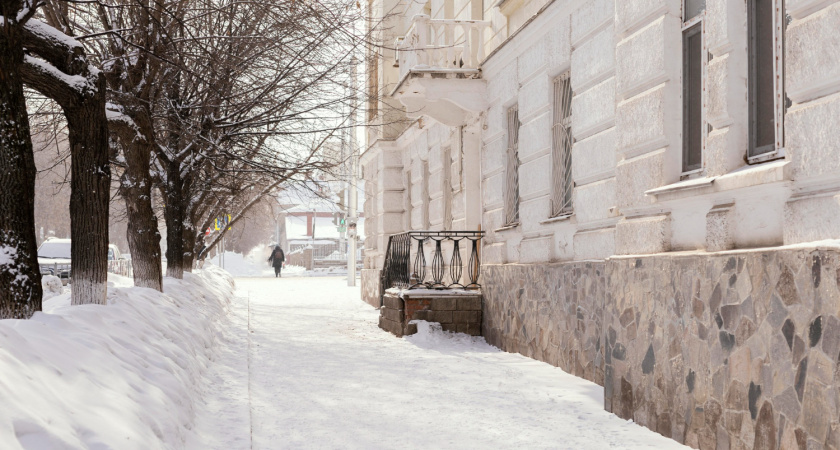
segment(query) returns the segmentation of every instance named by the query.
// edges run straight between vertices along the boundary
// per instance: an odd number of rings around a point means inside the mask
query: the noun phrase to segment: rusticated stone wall
[[[567,372],[602,385],[604,380],[602,319],[605,296],[605,263],[594,262],[518,265],[486,265],[482,267],[482,290],[484,294],[483,335],[489,343],[509,352],[515,352],[558,366]]]
[[[380,308],[380,279],[381,269],[361,269],[361,289],[362,299],[367,303],[376,308]]]
[[[611,258],[608,262],[608,292],[604,318],[605,346],[605,409],[697,449],[783,449],[840,448],[840,399],[838,361],[840,350],[840,252],[830,249],[783,249],[744,252]]]

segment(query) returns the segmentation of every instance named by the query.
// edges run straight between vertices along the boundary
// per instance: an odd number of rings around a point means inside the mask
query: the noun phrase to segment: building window
[[[520,124],[518,116],[518,105],[514,105],[508,109],[507,115],[508,125],[508,138],[506,170],[505,203],[505,226],[512,226],[519,223],[519,174],[518,141]]]
[[[683,149],[682,168],[683,172],[693,172],[702,169],[702,155],[705,135],[703,115],[704,56],[703,27],[703,12],[705,8],[705,0],[685,0],[684,6],[682,79],[683,91]]]
[[[777,150],[783,146],[783,132],[781,124],[783,117],[783,66],[781,62],[784,26],[780,11],[784,11],[783,0],[748,0],[749,53],[749,146],[748,155],[751,162],[775,156]],[[777,10],[774,6],[778,3],[781,8]]]
[[[573,182],[572,177],[572,131],[571,126],[572,120],[571,109],[572,91],[570,81],[570,73],[566,72],[554,80],[553,86],[554,96],[553,100],[552,147],[552,180],[551,203],[551,218],[571,213],[572,207]]]

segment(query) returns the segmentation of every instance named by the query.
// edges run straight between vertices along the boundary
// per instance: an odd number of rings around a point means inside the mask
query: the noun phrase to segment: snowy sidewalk
[[[200,411],[195,431],[207,442],[191,444],[192,448],[368,448],[557,448],[580,449],[615,448],[680,448],[677,443],[602,410],[602,388],[524,356],[501,352],[478,339],[429,331],[401,340],[377,328],[378,312],[360,300],[359,288],[347,288],[345,278],[237,278],[238,297],[226,340],[228,346],[208,375],[213,384],[206,411]],[[249,367],[250,379],[246,381],[245,370]]]

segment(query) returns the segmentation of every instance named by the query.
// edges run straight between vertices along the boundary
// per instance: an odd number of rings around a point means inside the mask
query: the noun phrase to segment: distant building
[[[789,444],[837,446],[840,414],[820,399],[838,400],[836,378],[803,381],[805,367],[816,359],[832,367],[838,363],[840,344],[819,344],[809,336],[830,321],[840,334],[840,258],[836,249],[840,223],[840,0],[649,0],[503,0],[499,2],[378,0],[371,2],[372,15],[387,18],[378,35],[384,46],[380,60],[369,68],[370,90],[383,96],[369,107],[369,144],[361,159],[366,184],[364,297],[378,306],[380,276],[390,235],[411,230],[485,230],[482,246],[483,334],[494,345],[552,363],[605,386],[605,408],[695,447],[720,448]]]

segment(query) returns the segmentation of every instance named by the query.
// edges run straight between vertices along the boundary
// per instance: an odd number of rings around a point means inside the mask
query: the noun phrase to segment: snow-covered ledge
[[[652,196],[658,201],[675,200],[705,194],[740,189],[760,185],[787,181],[791,180],[789,160],[778,160],[755,165],[747,165],[724,175],[713,177],[704,177],[686,180],[645,191],[645,195]]]

